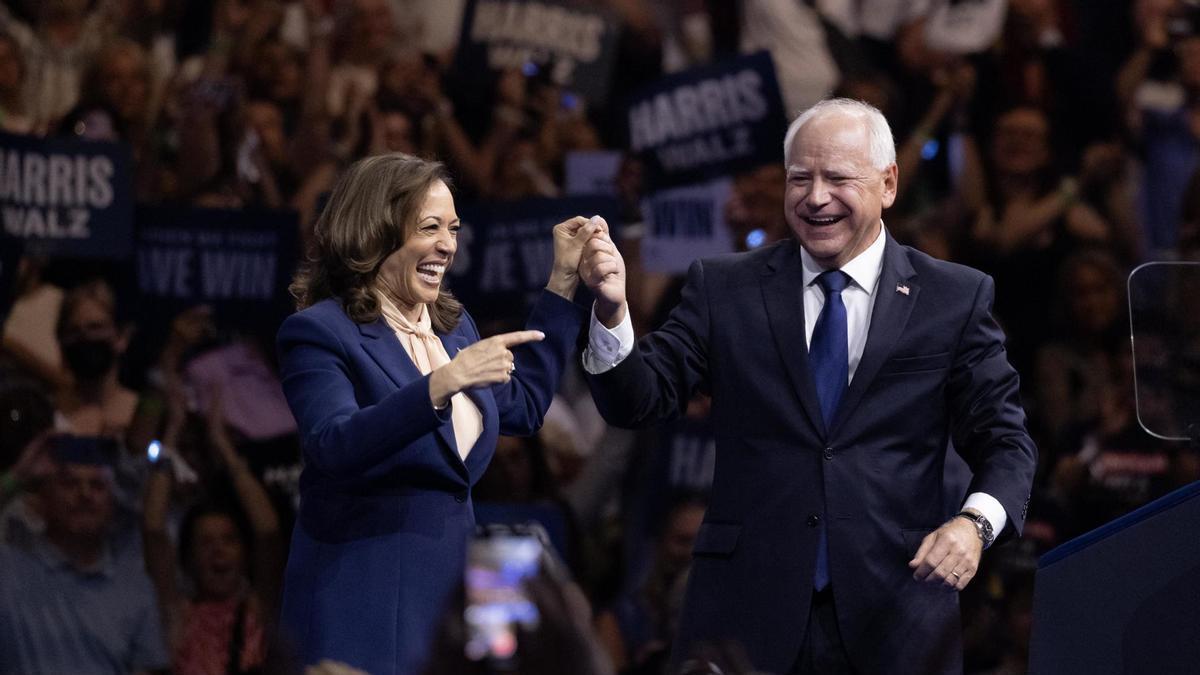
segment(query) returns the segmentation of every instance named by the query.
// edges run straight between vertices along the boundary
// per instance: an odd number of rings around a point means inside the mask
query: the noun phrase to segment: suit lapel
[[[915,281],[915,273],[905,251],[890,235],[886,235],[882,269],[877,285],[875,299],[865,348],[848,390],[840,403],[830,432],[835,433],[859,403],[883,364],[891,354],[899,337],[903,332],[921,289]]]
[[[448,333],[450,334],[438,335],[450,359],[453,359],[459,351],[467,345],[468,341],[468,337],[455,333]]]
[[[423,376],[393,332],[383,319],[379,318],[374,322],[359,325],[363,347],[380,368],[398,388],[406,385],[410,382]],[[436,432],[453,455],[454,464],[465,469],[458,453],[452,424],[447,422],[438,426]],[[440,336],[452,359],[459,348],[458,335]],[[455,351],[450,351],[452,343]]]
[[[771,257],[763,271],[761,285],[768,320],[776,346],[804,410],[814,428],[824,432],[824,424],[817,395],[808,363],[803,296],[804,287],[802,266],[798,244],[792,241],[778,247],[776,254]]]
[[[383,319],[380,318],[373,322],[359,325],[363,347],[381,369],[397,387],[402,387],[412,380],[421,377],[421,373]]]

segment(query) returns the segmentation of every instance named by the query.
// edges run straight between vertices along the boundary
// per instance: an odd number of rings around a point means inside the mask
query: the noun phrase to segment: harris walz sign
[[[465,9],[455,69],[463,78],[484,78],[487,73],[509,69],[521,69],[528,75],[543,72],[550,82],[582,95],[589,101],[597,103],[604,101],[607,95],[615,56],[620,25],[615,16],[601,6],[566,0],[470,0]]]
[[[629,149],[644,160],[647,184],[653,189],[698,182],[769,163],[782,161],[782,143],[787,123],[773,63],[768,52],[757,53],[675,74],[660,80],[637,93],[631,100],[627,113]]]
[[[25,242],[26,252],[51,257],[106,259],[125,259],[130,253],[133,205],[129,150],[122,144],[53,138],[40,138],[0,134],[0,220],[7,235]]]

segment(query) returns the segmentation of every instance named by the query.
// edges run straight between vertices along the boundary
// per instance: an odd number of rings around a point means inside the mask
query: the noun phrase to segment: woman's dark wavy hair
[[[415,225],[425,196],[436,181],[451,184],[443,164],[400,153],[392,153],[363,158],[351,165],[338,180],[316,224],[306,256],[289,288],[299,311],[327,298],[337,298],[351,319],[359,323],[374,322],[380,315],[380,303],[373,289],[381,265],[390,254],[401,247]],[[433,329],[443,333],[453,330],[459,322],[463,307],[444,287],[429,310]]]

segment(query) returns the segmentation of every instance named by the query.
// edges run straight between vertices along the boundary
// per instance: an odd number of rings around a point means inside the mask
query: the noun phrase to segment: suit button
[[[810,515],[806,522],[809,527],[816,527],[820,521],[820,517],[817,515]]]
[[[465,492],[460,492],[455,494],[455,501],[459,503],[464,503],[468,497],[468,493],[464,491]]]
[[[826,447],[823,452],[823,456],[825,460],[833,460],[833,447]]]

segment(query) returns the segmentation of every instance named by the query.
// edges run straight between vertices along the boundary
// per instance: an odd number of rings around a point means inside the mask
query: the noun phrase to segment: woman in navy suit
[[[459,222],[442,165],[405,154],[368,157],[349,168],[335,187],[317,223],[310,252],[291,289],[300,310],[285,321],[279,331],[278,346],[283,387],[300,430],[305,466],[300,482],[300,507],[286,572],[282,616],[284,634],[304,664],[331,658],[375,675],[419,672],[445,605],[462,578],[466,544],[474,525],[471,491],[492,457],[498,434],[527,435],[539,429],[585,316],[572,301],[582,245],[599,226],[580,216],[554,227],[554,271],[528,319],[527,330],[481,339],[472,318],[442,285],[456,251]]]

